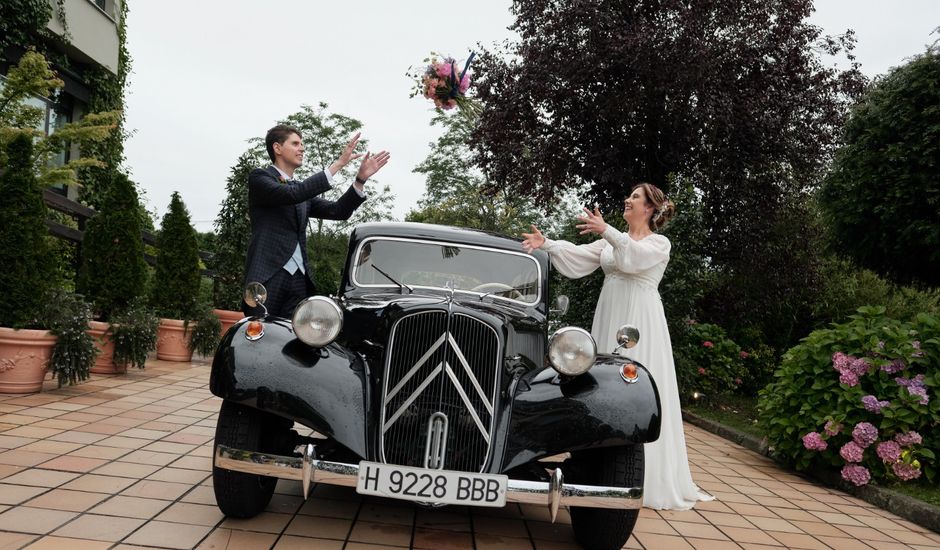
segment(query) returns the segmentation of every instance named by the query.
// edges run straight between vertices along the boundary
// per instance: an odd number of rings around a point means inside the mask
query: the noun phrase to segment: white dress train
[[[640,330],[640,341],[627,355],[643,364],[651,373],[659,389],[662,411],[661,435],[657,441],[645,445],[644,506],[657,509],[686,510],[692,508],[697,501],[712,500],[713,496],[703,492],[693,483],[689,467],[670,337],[658,288],[669,260],[671,244],[666,237],[655,233],[638,241],[608,225],[600,240],[584,245],[575,245],[567,241],[546,241],[541,248],[550,254],[553,266],[563,275],[570,278],[580,278],[601,267],[606,275],[596,308],[591,332],[601,353],[609,353],[616,347],[615,331],[624,324],[633,324]]]

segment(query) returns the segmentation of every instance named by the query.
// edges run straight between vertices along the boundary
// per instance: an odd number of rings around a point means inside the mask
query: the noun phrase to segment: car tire
[[[592,484],[622,487],[642,487],[644,478],[644,452],[642,443],[628,446],[606,448],[579,453],[573,456],[576,466],[574,483]],[[631,535],[639,514],[639,509],[623,510],[613,510],[579,507],[572,507],[570,511],[572,527],[577,541],[588,550],[614,550],[622,548]]]
[[[215,439],[215,443],[243,450],[277,453],[292,422],[257,409],[229,401],[223,401],[218,416]],[[277,482],[277,478],[233,471],[213,466],[213,485],[218,507],[227,517],[242,518],[251,518],[263,511],[270,501]]]

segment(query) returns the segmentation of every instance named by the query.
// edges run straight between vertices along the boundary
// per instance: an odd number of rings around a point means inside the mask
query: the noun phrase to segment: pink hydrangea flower
[[[745,359],[747,359],[750,355],[747,351],[743,351],[743,349],[739,354],[740,358]]]
[[[741,385],[743,382],[741,378],[735,378],[734,383],[737,385]]]
[[[842,467],[841,475],[843,479],[852,483],[857,486],[861,486],[867,484],[871,478],[869,470],[863,466],[856,464],[850,464]]]
[[[861,462],[863,457],[863,449],[857,445],[853,440],[843,445],[840,451],[840,456],[848,462],[853,463]]]
[[[870,412],[876,413],[880,413],[883,408],[890,405],[890,401],[878,400],[876,396],[872,395],[865,395],[861,400],[866,410]]]
[[[702,375],[706,374],[706,369],[702,367],[700,367],[698,368],[698,372],[701,376]]]
[[[876,453],[885,463],[894,463],[901,457],[901,446],[895,441],[889,441],[891,440],[879,443],[876,449]]]
[[[919,404],[923,405],[927,405],[929,402],[929,398],[927,394],[927,389],[924,387],[913,386],[909,386],[907,389],[910,394],[915,396],[920,397]]]
[[[882,371],[888,374],[894,374],[903,371],[906,367],[904,361],[900,359],[896,359],[889,363],[881,366]]]
[[[868,447],[878,439],[878,431],[876,427],[870,423],[866,422],[859,422],[854,428],[852,433],[853,441],[859,445],[863,449]]]
[[[824,429],[825,433],[830,436],[834,436],[841,432],[842,428],[842,424],[837,424],[832,421],[829,421],[825,424]]]
[[[811,432],[805,435],[804,435],[802,439],[804,447],[809,450],[823,451],[827,449],[827,443],[818,432]]]
[[[910,464],[906,464],[905,462],[898,461],[893,464],[892,467],[893,472],[902,480],[906,481],[918,478],[922,471]]]
[[[902,447],[909,447],[914,445],[918,445],[922,443],[922,437],[918,432],[914,431],[909,432],[896,434],[894,440]]]
[[[702,345],[707,348],[711,348],[715,345],[710,341],[704,341]]]
[[[848,370],[840,372],[840,376],[839,378],[840,382],[849,386],[853,387],[859,384],[859,380],[858,376],[854,373]]]
[[[447,78],[451,76],[452,69],[453,65],[451,62],[447,62],[441,63],[437,66],[437,75],[442,78]]]

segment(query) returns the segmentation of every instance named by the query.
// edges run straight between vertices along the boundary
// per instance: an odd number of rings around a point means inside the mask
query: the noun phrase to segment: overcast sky
[[[439,130],[428,125],[434,113],[424,98],[408,98],[412,82],[404,75],[411,64],[418,65],[432,50],[463,59],[478,42],[488,45],[513,36],[507,28],[512,22],[509,0],[479,0],[468,2],[361,0],[356,2],[224,0],[206,1],[163,0],[131,2],[128,24],[128,45],[133,61],[127,100],[127,126],[134,134],[126,143],[127,168],[145,190],[149,209],[164,214],[172,191],[180,192],[199,231],[210,231],[225,192],[225,179],[238,156],[248,148],[247,140],[262,134],[278,120],[298,110],[301,105],[328,102],[331,111],[360,119],[372,150],[388,149],[392,154],[391,162],[376,176],[381,183],[390,185],[397,197],[394,213],[400,220],[415,205],[425,189],[423,177],[411,170],[424,159]],[[866,75],[875,76],[921,51],[940,36],[930,34],[940,23],[940,0],[816,0],[817,10],[811,20],[832,35],[853,28],[859,41],[855,52]]]

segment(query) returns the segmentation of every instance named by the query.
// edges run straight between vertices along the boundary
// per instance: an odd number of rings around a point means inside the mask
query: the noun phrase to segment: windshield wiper
[[[499,290],[495,290],[481,295],[478,300],[482,301],[487,296],[500,294],[512,291],[517,291],[521,296],[523,290],[527,290],[530,285],[526,284],[519,287],[510,287],[509,285],[505,285],[509,288]],[[506,298],[513,299],[508,296],[505,296]]]
[[[384,276],[389,280],[395,284],[399,286],[400,290],[408,289],[409,293],[414,293],[413,288],[409,285],[400,282],[395,279],[383,270],[379,268],[374,264],[372,264],[372,268],[374,269]]]

